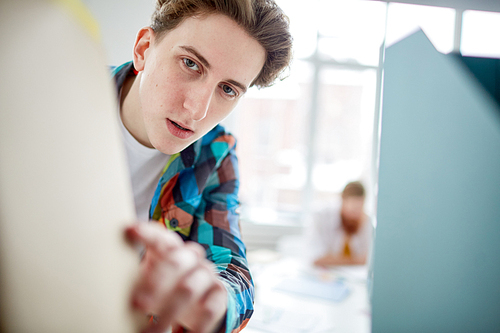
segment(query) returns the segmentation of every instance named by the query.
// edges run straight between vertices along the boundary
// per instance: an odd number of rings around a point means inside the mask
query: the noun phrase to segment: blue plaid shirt
[[[214,263],[220,277],[228,292],[228,307],[225,324],[220,332],[238,332],[245,327],[253,312],[254,287],[247,263],[245,246],[241,239],[237,209],[239,205],[238,197],[239,179],[237,158],[235,152],[235,138],[218,125],[214,129],[179,153],[172,155],[164,169],[151,203],[149,215],[150,219],[157,221],[167,228],[176,232],[186,241],[195,241],[205,248],[208,260]],[[132,63],[129,62],[113,69],[112,73],[119,93],[127,75],[135,75]]]

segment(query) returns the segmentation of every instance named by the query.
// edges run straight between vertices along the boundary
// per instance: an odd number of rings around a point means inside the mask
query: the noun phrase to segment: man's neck
[[[149,141],[144,127],[144,123],[142,118],[139,100],[139,85],[141,72],[135,76],[133,75],[127,76],[122,86],[120,102],[120,116],[125,127],[128,131],[138,142],[147,147],[154,148]]]

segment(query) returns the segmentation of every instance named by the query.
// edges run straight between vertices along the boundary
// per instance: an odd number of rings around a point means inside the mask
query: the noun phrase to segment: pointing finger
[[[125,228],[125,236],[131,241],[135,243],[140,243],[146,246],[150,250],[157,252],[158,254],[162,254],[179,247],[183,245],[182,239],[175,233],[166,229],[162,226],[156,223],[141,223]]]

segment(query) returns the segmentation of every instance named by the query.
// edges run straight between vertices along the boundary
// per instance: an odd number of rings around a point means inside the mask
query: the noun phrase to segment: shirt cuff
[[[225,317],[220,328],[214,332],[219,333],[231,333],[237,320],[236,298],[233,290],[231,286],[225,281],[221,280],[225,287],[227,291],[227,308],[226,312]]]

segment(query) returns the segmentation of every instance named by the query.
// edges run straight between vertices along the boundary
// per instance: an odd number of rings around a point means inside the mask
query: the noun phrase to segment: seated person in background
[[[342,193],[342,197],[341,204],[336,204],[321,211],[314,216],[311,241],[314,253],[314,265],[323,267],[339,265],[362,265],[366,263],[366,259],[369,251],[372,237],[372,227],[370,222],[363,209],[365,197],[365,191],[363,185],[359,182],[352,182],[346,185]]]

